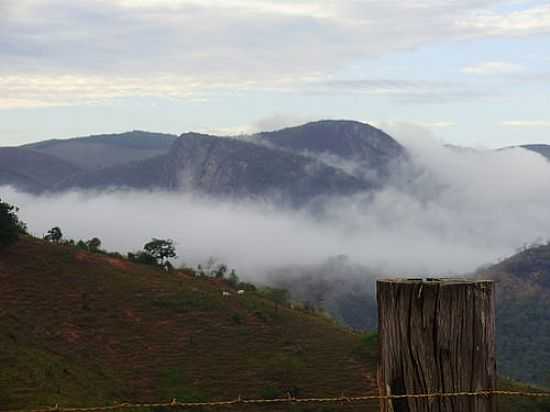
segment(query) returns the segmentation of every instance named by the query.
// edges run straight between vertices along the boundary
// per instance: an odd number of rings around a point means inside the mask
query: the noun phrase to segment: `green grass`
[[[25,239],[1,254],[0,266],[0,409],[23,408],[43,406],[91,406],[123,401],[168,401],[174,398],[183,401],[226,400],[238,397],[264,399],[292,395],[300,397],[327,397],[350,396],[376,393],[376,334],[355,335],[324,316],[279,305],[254,292],[223,297],[221,292],[228,286],[219,280],[193,277],[184,273],[168,273],[105,256],[86,253],[72,248],[55,246],[39,240]],[[242,410],[299,412],[349,410],[377,411],[377,401],[363,404],[248,406]],[[550,402],[512,398],[499,400],[499,412],[550,410]],[[501,388],[530,389],[504,379],[499,384]]]
[[[221,293],[227,286],[217,280],[196,278],[180,273],[168,273],[100,255],[91,254],[68,247],[55,246],[39,240],[25,239],[3,253],[0,263],[0,360],[9,360],[9,365],[0,367],[0,405],[4,408],[19,408],[42,405],[87,406],[123,400],[142,401],[170,400],[174,397],[181,400],[213,400],[242,398],[262,398],[268,389],[278,393],[293,392],[302,396],[338,396],[342,393],[363,394],[374,390],[373,384],[375,361],[366,362],[354,349],[361,344],[360,338],[321,316],[289,309],[253,292],[225,297]]]

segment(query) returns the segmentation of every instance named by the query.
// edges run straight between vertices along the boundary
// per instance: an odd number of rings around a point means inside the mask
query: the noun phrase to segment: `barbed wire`
[[[335,403],[356,402],[379,401],[384,400],[388,401],[406,399],[423,399],[442,398],[465,397],[487,397],[496,396],[513,397],[536,398],[550,398],[550,392],[533,392],[494,390],[492,391],[462,392],[447,393],[439,392],[435,393],[413,394],[378,395],[347,396],[316,398],[298,398],[294,397],[289,394],[287,398],[264,399],[243,399],[239,396],[237,399],[225,401],[197,402],[181,402],[174,399],[168,402],[142,403],[138,403],[124,402],[112,405],[89,407],[62,407],[58,405],[35,409],[22,409],[0,410],[0,412],[97,412],[127,409],[147,409],[163,407],[170,408],[178,407],[185,408],[215,407],[254,404],[299,403]]]

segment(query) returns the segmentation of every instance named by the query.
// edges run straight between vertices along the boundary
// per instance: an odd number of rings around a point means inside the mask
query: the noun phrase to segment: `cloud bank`
[[[181,262],[195,266],[213,256],[237,269],[247,278],[260,279],[275,268],[287,265],[313,265],[339,255],[346,255],[351,261],[370,268],[373,273],[389,275],[431,275],[469,272],[482,265],[511,254],[523,244],[550,238],[550,192],[546,189],[550,176],[550,163],[540,155],[521,149],[485,151],[444,146],[436,142],[394,129],[393,133],[405,142],[414,163],[395,171],[390,185],[375,194],[359,194],[350,198],[329,200],[316,212],[280,209],[267,202],[240,201],[234,202],[206,199],[189,193],[137,192],[126,191],[69,193],[36,197],[5,187],[0,189],[1,198],[21,207],[21,217],[27,222],[32,233],[41,235],[53,226],[59,225],[69,238],[84,239],[99,236],[108,250],[130,251],[138,249],[153,236],[175,239]]]

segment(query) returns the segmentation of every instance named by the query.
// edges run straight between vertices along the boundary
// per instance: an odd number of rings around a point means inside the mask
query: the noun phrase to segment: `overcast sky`
[[[45,139],[138,129],[176,133],[192,130],[231,134],[279,127],[321,118],[348,118],[382,125],[408,124],[423,127],[444,141],[455,144],[494,147],[525,143],[550,143],[550,1],[448,0],[312,0],[77,0],[0,0],[0,145],[12,145]]]

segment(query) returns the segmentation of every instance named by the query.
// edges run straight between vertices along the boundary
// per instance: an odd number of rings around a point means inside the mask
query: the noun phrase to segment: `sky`
[[[385,129],[400,126],[421,128],[442,141],[453,144],[489,148],[528,143],[550,143],[550,1],[512,0],[380,0],[77,0],[0,0],[0,145],[16,145],[51,138],[59,138],[138,129],[179,134],[190,130],[221,134],[249,133],[322,119],[343,118],[367,122]]]

